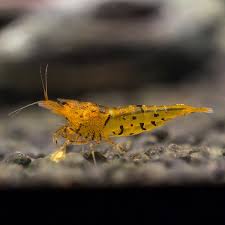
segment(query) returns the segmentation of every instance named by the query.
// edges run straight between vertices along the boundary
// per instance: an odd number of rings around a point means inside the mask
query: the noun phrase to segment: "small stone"
[[[145,152],[146,155],[153,159],[159,158],[161,154],[162,155],[164,153],[165,149],[163,146],[155,145],[152,146],[146,151]]]
[[[16,152],[10,155],[4,160],[7,163],[14,164],[23,165],[21,166],[27,167],[31,162],[32,161],[30,157],[27,155],[23,153],[20,152]]]

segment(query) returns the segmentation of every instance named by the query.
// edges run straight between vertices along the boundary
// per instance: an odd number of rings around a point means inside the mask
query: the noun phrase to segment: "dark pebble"
[[[146,152],[145,150],[145,154],[151,158],[151,157],[156,155],[160,156],[165,150],[166,149],[162,146],[158,145],[154,145],[150,147],[149,148]]]
[[[32,160],[31,159],[28,155],[18,152],[15,152],[4,159],[5,163],[14,164],[22,165],[22,166],[26,167],[30,164]]]

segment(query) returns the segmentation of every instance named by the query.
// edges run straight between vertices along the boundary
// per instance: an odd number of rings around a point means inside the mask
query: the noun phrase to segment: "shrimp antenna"
[[[40,76],[43,90],[44,94],[45,101],[46,100],[48,100],[48,64],[46,64],[45,72],[44,77],[43,79],[42,68],[42,66],[40,66]]]
[[[48,100],[48,88],[47,90],[48,82],[47,80],[48,76],[47,77],[48,69],[48,64],[46,64],[44,77],[43,79],[42,71],[42,67],[40,64],[40,76],[43,90],[44,94],[45,101],[46,100]],[[14,111],[8,114],[10,116],[16,115],[18,113],[22,110],[34,105],[38,104],[39,103],[41,102],[39,101],[35,101],[37,102],[34,102],[25,106],[21,107],[22,108],[17,109]]]
[[[46,64],[45,73],[45,82],[46,94],[45,99],[48,100],[48,64]]]
[[[21,107],[22,108],[17,109],[14,111],[8,114],[8,116],[12,116],[17,114],[18,113],[22,110],[31,106],[38,104],[40,101],[35,101],[37,102],[34,102],[25,106]]]

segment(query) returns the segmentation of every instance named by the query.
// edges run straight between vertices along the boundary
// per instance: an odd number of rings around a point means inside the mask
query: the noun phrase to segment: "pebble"
[[[23,167],[27,167],[32,161],[32,159],[27,155],[20,152],[16,152],[6,157],[4,160],[5,163],[14,164],[22,165]]]

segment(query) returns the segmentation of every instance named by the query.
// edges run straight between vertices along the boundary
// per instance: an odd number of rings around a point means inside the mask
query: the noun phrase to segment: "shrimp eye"
[[[58,103],[64,106],[64,105],[68,105],[68,102],[64,99],[57,98]]]

